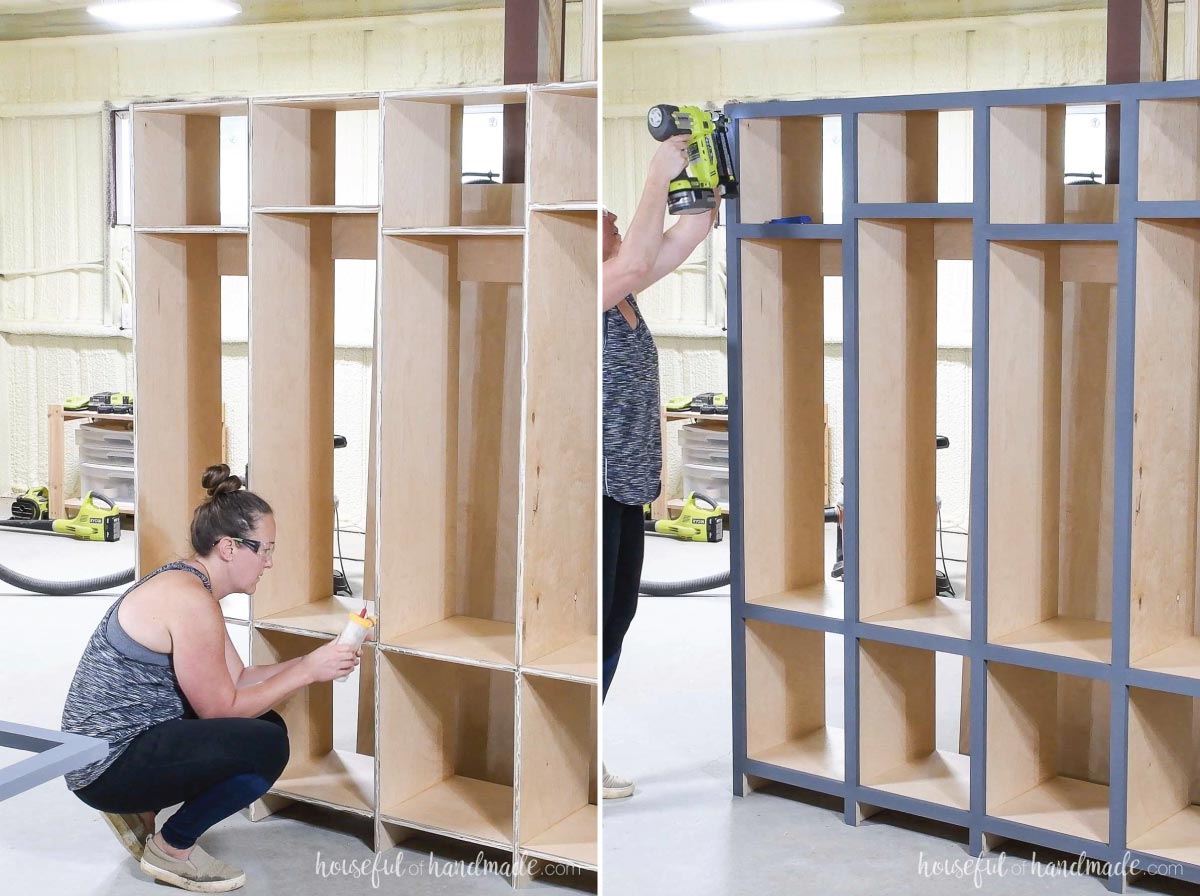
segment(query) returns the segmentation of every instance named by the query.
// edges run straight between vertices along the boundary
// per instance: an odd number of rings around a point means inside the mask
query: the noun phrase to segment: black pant
[[[603,695],[606,695],[616,670],[624,638],[636,613],[644,554],[645,527],[643,506],[639,505],[625,505],[605,495],[603,502]]]
[[[155,811],[183,802],[183,806],[164,824],[161,833],[167,844],[179,849],[189,849],[204,831],[263,796],[282,773],[290,755],[287,728],[281,716],[272,710],[256,719],[234,718],[201,719],[182,718],[161,723],[138,735],[112,764],[94,782],[74,792],[86,805],[104,812],[128,814]]]

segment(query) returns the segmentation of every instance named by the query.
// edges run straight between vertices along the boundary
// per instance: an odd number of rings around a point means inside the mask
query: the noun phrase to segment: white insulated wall
[[[47,482],[46,406],[70,395],[131,388],[134,364],[128,334],[120,331],[121,285],[117,275],[129,262],[129,228],[108,229],[105,217],[104,106],[173,98],[393,90],[502,82],[503,14],[494,10],[143,34],[0,42],[0,495]],[[349,437],[349,447],[335,453],[335,489],[341,502],[343,527],[364,526],[371,351],[351,337],[337,348],[335,430]],[[237,470],[245,463],[248,382],[245,338],[228,338],[223,351],[223,381],[231,463]],[[567,7],[566,78],[577,79],[581,66],[578,3]],[[12,280],[12,272],[87,263],[95,269]],[[72,439],[67,436],[67,489],[79,486]],[[110,263],[104,267],[106,242],[110,247]]]
[[[720,107],[727,102],[1022,88],[1103,83],[1107,35],[1104,9],[1083,11],[733,35],[609,42],[604,44],[603,192],[605,205],[626,225],[635,207],[646,168],[655,146],[643,123],[647,108],[658,103]],[[662,392],[665,398],[727,388],[725,346],[725,233],[721,229],[677,272],[645,292],[639,300],[659,346]],[[951,448],[938,452],[938,487],[946,527],[965,529],[968,523],[970,428],[970,350],[950,344],[938,351],[938,432],[950,437]],[[840,336],[825,347],[826,393],[830,409],[832,488],[838,498],[842,473],[841,368]],[[1168,77],[1182,76],[1182,5],[1170,6]],[[682,490],[677,423],[668,436],[668,492],[676,494]]]

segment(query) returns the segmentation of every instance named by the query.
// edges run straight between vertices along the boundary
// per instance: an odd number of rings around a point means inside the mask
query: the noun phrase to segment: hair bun
[[[229,466],[225,464],[221,464],[208,467],[202,477],[202,484],[211,500],[220,495],[235,492],[242,488],[242,481],[237,475],[231,475]]]

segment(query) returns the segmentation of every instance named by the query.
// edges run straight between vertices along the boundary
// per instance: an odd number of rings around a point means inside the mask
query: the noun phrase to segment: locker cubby
[[[969,809],[970,777],[970,757],[956,749],[947,749],[944,744],[959,742],[959,725],[946,733],[947,710],[959,711],[959,702],[938,694],[936,666],[939,655],[933,651],[888,643],[863,640],[859,641],[859,722],[861,730],[871,734],[859,742],[860,782],[865,786],[961,810]],[[938,736],[940,714],[943,722],[943,736]]]
[[[598,114],[597,91],[595,84],[534,87],[531,93],[529,120],[531,154],[529,158],[529,200],[535,207],[568,205],[573,203],[596,204],[598,195],[597,162],[597,145],[590,137],[594,132]]]
[[[1200,257],[1200,223],[1193,221],[1142,221],[1137,222],[1136,318],[1134,363],[1133,502],[1131,569],[1130,661],[1132,666],[1200,679],[1200,625],[1197,600],[1197,516],[1200,408]]]
[[[564,301],[564,296],[588,296],[596,293],[598,213],[594,210],[581,212],[531,211],[528,236],[527,335],[529,347],[526,375],[526,436],[524,470],[526,489],[521,663],[525,668],[595,680],[599,652],[596,631],[598,581],[594,561],[597,531],[599,481],[594,447],[599,437],[594,405],[579,399],[579,395],[596,395],[599,385],[596,367],[577,364],[579,358],[594,355],[599,337],[599,319],[590,303]],[[556,408],[551,417],[535,409]]]
[[[386,230],[435,230],[454,228],[519,232],[524,226],[527,186],[519,183],[463,184],[463,117],[466,107],[483,105],[526,106],[528,89],[520,86],[411,94],[385,95],[383,102],[384,160],[383,224]]]
[[[377,215],[281,214],[254,213],[251,222],[251,279],[250,381],[252,414],[250,432],[251,487],[270,502],[275,512],[277,534],[274,569],[262,579],[253,600],[254,619],[264,625],[337,635],[344,625],[346,612],[362,606],[334,596],[327,548],[334,540],[333,428],[334,379],[334,262],[336,258],[373,259],[376,253]],[[373,521],[368,520],[368,543],[374,539]],[[274,416],[259,413],[265,408],[277,409]],[[375,572],[369,567],[364,576],[370,581]]]
[[[571,681],[526,675],[521,678],[520,725],[521,782],[519,808],[520,853],[528,857],[594,870],[599,868],[598,835],[600,816],[598,801],[597,686]]]
[[[1105,844],[1109,841],[1109,687],[1107,682],[1036,669],[992,662],[988,665],[987,714],[986,815]]]
[[[221,212],[221,124],[224,117],[247,117],[248,102],[241,100],[221,103],[137,107],[133,114],[133,150],[137,168],[135,191],[134,224],[138,227],[169,228],[220,228],[223,224]]]
[[[380,650],[377,672],[380,737],[379,809],[381,820],[487,845],[513,847],[515,673]]]
[[[271,790],[271,796],[288,798],[340,809],[370,817],[374,814],[375,780],[375,759],[373,755],[335,747],[334,704],[335,689],[351,687],[349,682],[317,682],[296,692],[274,707],[287,724],[290,744],[290,758],[286,768]],[[256,628],[251,637],[251,657],[255,665],[269,665],[302,657],[322,645],[325,639],[286,632]],[[363,646],[363,659],[360,670],[369,663],[368,654],[374,647],[369,644]],[[369,742],[360,737],[357,742],[360,750]]]
[[[255,100],[251,107],[252,148],[251,155],[252,207],[256,209],[290,209],[351,210],[378,207],[377,178],[366,178],[356,186],[348,184],[339,192],[337,188],[338,150],[348,150],[347,140],[339,139],[339,129],[348,125],[348,114],[366,119],[363,130],[368,154],[372,143],[370,135],[378,132],[379,95],[337,97]]]
[[[859,353],[864,360],[859,373],[859,415],[870,426],[859,447],[859,616],[861,621],[965,639],[970,637],[970,602],[961,598],[936,596],[935,574],[937,505],[936,478],[937,261],[971,259],[972,225],[966,220],[909,219],[905,220],[863,220],[858,223]]]
[[[832,617],[843,617],[843,584],[828,575],[836,558],[825,555],[824,442],[824,275],[841,275],[840,241],[793,240],[746,240],[741,243],[743,289],[758,300],[744,309],[742,325],[745,343],[756,347],[742,358],[747,381],[757,384],[745,394],[743,451],[745,504],[746,600],[751,603]]]
[[[994,643],[1105,663],[1111,662],[1111,624],[1116,336],[1116,245],[1112,243],[996,243],[990,245],[989,448],[988,483],[988,638]]]
[[[522,291],[523,238],[519,236],[444,236],[385,237],[381,278],[381,347],[382,407],[404,407],[404,413],[385,414],[380,429],[380,469],[404,471],[404,475],[385,476],[381,484],[380,525],[390,541],[404,547],[379,554],[381,639],[387,646],[508,667],[516,663],[516,611],[523,334]]]
[[[1058,104],[1042,106],[997,106],[990,109],[990,151],[992,160],[1003,159],[1003,164],[992,164],[990,172],[990,220],[996,224],[1115,223],[1117,219],[1117,185],[1099,184],[1065,185],[1065,130],[1067,105]]]
[[[1200,170],[1196,164],[1200,154],[1200,99],[1194,98],[1143,100],[1139,103],[1138,198],[1142,201],[1200,201]]]
[[[1200,720],[1196,699],[1183,695],[1138,688],[1129,688],[1129,746],[1127,835],[1130,849],[1167,859],[1200,865]]]
[[[158,384],[162,389],[139,390],[136,412],[137,425],[142,431],[172,433],[172,446],[170,451],[139,450],[138,455],[137,521],[138,525],[138,567],[142,575],[191,552],[188,534],[194,508],[207,497],[199,481],[205,469],[222,457],[221,276],[247,276],[247,238],[245,234],[192,233],[137,233],[134,237],[137,260],[134,289],[155,299],[135,304],[135,325],[139,338],[155,348],[135,355],[137,380]]]
[[[747,754],[750,759],[839,781],[845,779],[845,737],[841,679],[829,680],[827,669],[840,667],[840,653],[843,649],[843,636],[812,629],[787,626],[751,619],[746,621]]]
[[[940,188],[939,154],[951,147],[938,138],[945,115],[972,116],[971,110],[916,110],[918,111],[868,112],[858,114],[858,202],[863,203],[938,203],[940,194],[958,192]],[[970,139],[964,147],[965,177],[960,178],[967,184],[971,183]],[[953,196],[955,200],[971,201],[969,195],[965,197]]]
[[[738,127],[740,219],[744,223],[767,223],[780,218],[807,215],[817,224],[824,223],[824,167],[836,165],[840,171],[840,160],[824,159],[824,118],[819,116],[744,119],[730,126]]]

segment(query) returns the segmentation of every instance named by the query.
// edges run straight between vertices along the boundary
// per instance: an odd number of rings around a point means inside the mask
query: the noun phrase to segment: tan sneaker
[[[146,843],[140,866],[149,875],[159,881],[193,892],[212,893],[226,892],[242,887],[246,881],[244,872],[206,853],[198,844],[194,846],[187,860],[179,860],[166,854],[156,846],[152,837]]]
[[[153,832],[147,830],[140,816],[135,814],[121,814],[100,812],[101,816],[118,839],[131,855],[138,860],[142,858],[146,841],[152,836]]]
[[[607,766],[603,766],[603,796],[605,800],[624,799],[630,797],[634,794],[635,788],[634,783],[630,780],[607,772]]]

